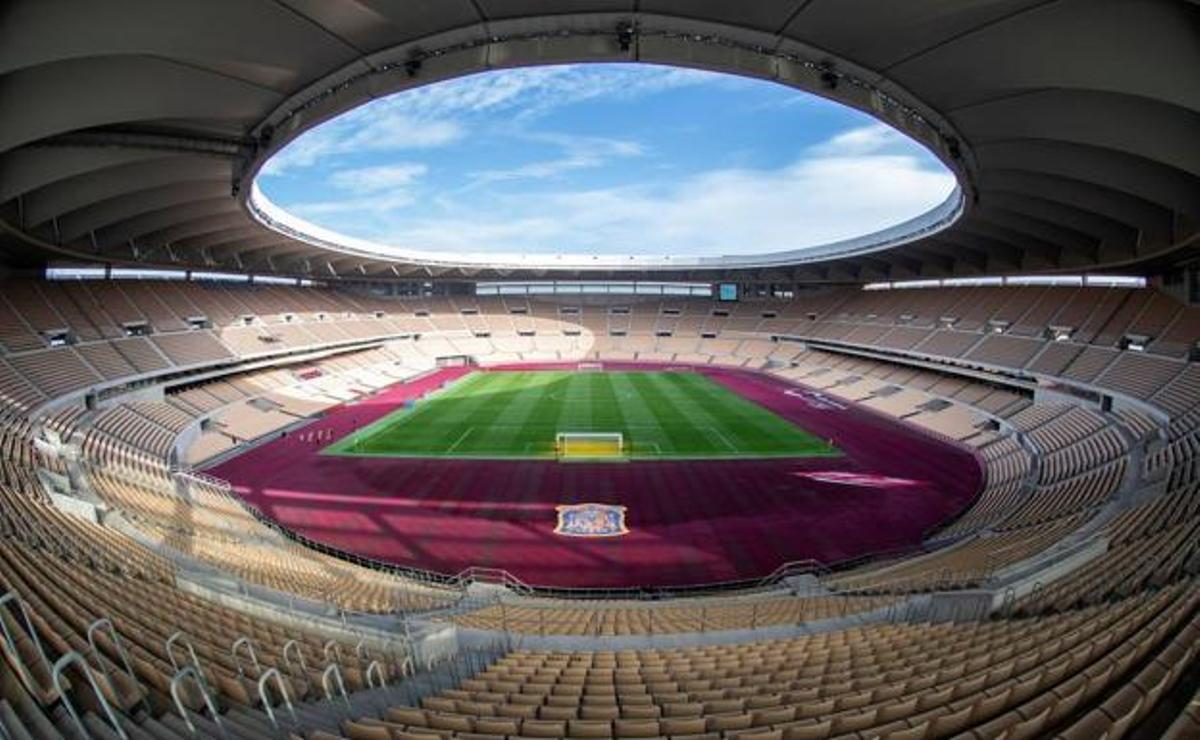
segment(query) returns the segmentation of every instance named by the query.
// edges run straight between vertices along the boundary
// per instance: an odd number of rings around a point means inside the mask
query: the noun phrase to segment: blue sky
[[[680,255],[752,254],[811,246],[867,233],[905,220],[941,202],[953,188],[953,177],[920,146],[863,114],[834,103],[772,83],[691,70],[624,64],[560,66],[494,71],[415,89],[367,104],[302,135],[267,163],[257,181],[268,198],[298,217],[347,235],[405,249],[533,254]]]

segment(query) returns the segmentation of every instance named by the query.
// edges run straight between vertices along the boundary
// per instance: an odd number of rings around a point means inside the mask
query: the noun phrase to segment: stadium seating
[[[486,606],[455,617],[454,621],[462,626],[543,635],[590,635],[605,636],[692,632],[792,624],[873,610],[895,603],[893,598],[872,596],[852,598],[765,598],[731,603],[728,599],[716,598],[668,606],[640,605],[619,601],[608,604],[601,602],[580,606],[578,601],[554,600],[525,600],[518,606]]]
[[[0,583],[31,615],[27,623],[11,602],[0,615],[14,637],[0,662],[0,727],[66,728],[51,675],[56,658],[78,652],[130,734],[182,735],[169,695],[184,651],[165,644],[179,630],[195,651],[207,689],[245,737],[269,725],[257,682],[273,667],[295,702],[323,699],[321,669],[336,663],[349,690],[369,688],[372,660],[389,680],[405,671],[410,648],[338,620],[245,611],[184,584],[199,568],[235,581],[246,598],[264,595],[357,616],[420,613],[469,629],[540,638],[611,638],[765,628],[863,618],[867,623],[776,641],[620,652],[516,652],[426,694],[417,708],[392,702],[335,719],[310,737],[632,737],[746,735],[769,737],[1115,737],[1146,721],[1187,738],[1197,717],[1176,711],[1163,723],[1164,697],[1195,672],[1200,631],[1200,368],[1193,361],[1200,312],[1153,290],[1035,287],[871,291],[831,288],[791,301],[746,301],[722,316],[707,299],[621,299],[619,313],[597,304],[572,313],[537,298],[385,300],[318,288],[11,280],[0,298]],[[726,365],[765,372],[861,405],[977,451],[986,483],[969,509],[927,536],[923,552],[891,554],[819,575],[820,592],[710,595],[698,599],[571,601],[513,595],[501,601],[463,599],[462,585],[355,561],[284,532],[188,466],[435,367],[440,358],[467,355],[482,363],[617,361]],[[1049,567],[1089,545],[1100,551],[1065,574],[1012,594],[988,621],[910,622],[897,607],[915,597],[969,592],[1034,566]],[[102,709],[75,666],[67,692],[103,737]],[[1112,408],[1042,394],[1040,379],[1115,398]],[[89,497],[91,519],[68,513],[55,504],[55,489]],[[101,636],[93,649],[89,627],[100,617],[112,618],[120,643]],[[188,717],[204,726],[203,696],[187,690]],[[254,644],[253,664],[233,644],[243,636]]]
[[[419,735],[562,737],[740,736],[794,738],[855,737],[1042,737],[1058,731],[1068,738],[1112,736],[1150,713],[1195,657],[1200,633],[1199,594],[1185,582],[1156,593],[1056,615],[963,626],[931,625],[863,628],[793,640],[671,650],[583,653],[514,652],[452,689],[424,699],[420,708],[397,708],[342,724],[345,737],[410,737]]]

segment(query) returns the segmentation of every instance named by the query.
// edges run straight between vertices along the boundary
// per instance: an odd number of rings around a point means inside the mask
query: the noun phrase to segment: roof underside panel
[[[803,280],[854,280],[1171,266],[1200,249],[1200,6],[1183,0],[905,0],[376,0],[205,0],[115,0],[103,3],[19,0],[0,11],[0,258],[19,266],[59,258],[302,274],[506,278],[638,277],[712,279],[713,271],[448,267],[340,253],[274,231],[256,221],[245,204],[246,184],[267,156],[313,125],[378,95],[496,65],[642,58],[763,76],[819,92],[890,120],[857,85],[822,91],[811,68],[787,60],[825,61],[909,106],[956,143],[953,162],[936,138],[924,138],[955,171],[968,200],[962,218],[941,232],[870,254],[745,271],[740,275]],[[638,29],[632,49],[621,51],[616,27],[631,23]],[[418,57],[427,61],[415,75],[402,62]],[[689,41],[679,34],[707,35],[721,43]]]

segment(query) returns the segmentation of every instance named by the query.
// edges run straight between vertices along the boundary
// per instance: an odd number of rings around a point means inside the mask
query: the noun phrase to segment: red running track
[[[803,388],[765,374],[701,366],[698,371],[836,444],[844,457],[749,461],[675,461],[595,464],[524,461],[427,460],[319,456],[318,445],[303,442],[294,434],[257,447],[207,471],[230,482],[243,498],[291,530],[349,552],[399,564],[454,574],[469,566],[503,568],[530,584],[558,587],[678,586],[758,578],[787,561],[813,559],[829,564],[874,553],[917,547],[926,531],[964,510],[981,488],[982,469],[973,451],[863,407],[822,408],[797,394]],[[393,387],[376,396],[336,408],[304,430],[331,430],[335,440],[468,371],[457,367]],[[627,505],[628,535],[612,538],[585,539],[555,535],[556,505],[583,501]],[[805,476],[831,472],[862,475],[839,483]]]

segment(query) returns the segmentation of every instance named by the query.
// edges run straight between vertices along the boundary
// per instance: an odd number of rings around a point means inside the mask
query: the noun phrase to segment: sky
[[[952,175],[918,144],[866,115],[833,102],[774,83],[700,71],[635,64],[558,66],[492,71],[402,92],[357,108],[299,136],[265,165],[257,182],[269,199],[295,216],[334,231],[387,246],[439,252],[596,255],[747,255],[803,248],[870,233],[914,217],[943,201],[955,186]]]

